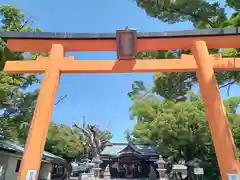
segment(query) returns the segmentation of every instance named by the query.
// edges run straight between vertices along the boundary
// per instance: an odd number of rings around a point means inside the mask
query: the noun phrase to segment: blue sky
[[[52,32],[87,32],[91,33],[98,32],[115,32],[116,29],[125,27],[135,28],[140,32],[153,32],[172,31],[192,29],[192,25],[186,22],[178,24],[170,25],[163,23],[156,19],[148,17],[144,11],[136,6],[134,0],[70,0],[66,1],[60,0],[0,0],[0,4],[8,4],[15,5],[23,11],[27,17],[33,16],[35,21],[33,26],[42,28],[43,31]],[[152,74],[146,74],[84,74],[62,75],[57,98],[66,94],[68,97],[54,108],[53,121],[59,123],[70,125],[73,119],[80,123],[82,116],[86,116],[87,122],[95,124],[102,128],[106,128],[114,133],[113,141],[124,142],[124,130],[133,128],[135,121],[130,120],[129,108],[132,103],[126,95],[131,89],[131,85],[134,80],[143,80],[147,86],[151,86],[152,82]],[[83,52],[79,53],[69,53],[66,55],[74,55],[76,59],[116,59],[116,54],[112,52]],[[236,86],[231,89],[231,95],[234,96],[238,95],[239,88]],[[227,96],[224,89],[222,92],[223,99]]]

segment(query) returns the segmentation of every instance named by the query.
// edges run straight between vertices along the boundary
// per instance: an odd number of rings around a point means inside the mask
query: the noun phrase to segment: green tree
[[[133,134],[138,142],[143,143],[149,143],[155,145],[159,153],[170,163],[177,163],[181,160],[183,160],[188,164],[197,160],[204,169],[205,171],[205,179],[220,179],[218,166],[207,122],[205,118],[203,105],[200,98],[196,95],[192,93],[188,93],[187,99],[183,101],[175,100],[161,99],[157,97],[145,98],[147,97],[140,98],[135,96],[133,99],[134,103],[131,109],[132,116],[137,118],[138,121],[134,129]],[[236,97],[232,97],[224,101],[226,108],[228,117],[231,124],[234,138],[238,150],[240,149],[239,142],[240,144],[239,137],[240,126],[239,115],[237,112],[237,108],[240,102],[240,98]],[[189,165],[189,178],[194,180],[193,167]]]
[[[86,144],[84,141],[83,136],[81,136],[73,131],[72,130],[71,128],[65,125],[60,125],[53,123],[52,123],[49,128],[47,139],[45,146],[45,150],[53,153],[57,155],[62,157],[67,160],[70,161],[74,159],[79,158],[87,153],[87,149]]]
[[[200,24],[204,23],[205,26],[212,27],[218,27],[218,22],[223,20],[221,19],[226,19],[226,17],[224,9],[220,7],[219,2],[211,3],[209,1],[203,0],[196,0],[192,1],[186,0],[154,0],[150,1],[140,0],[136,0],[137,5],[145,10],[148,15],[152,17],[158,18],[160,20],[164,22],[171,23],[181,22],[184,21],[188,21],[192,22],[194,26],[198,26],[198,24]]]
[[[229,7],[236,9],[234,10],[239,10],[240,8],[240,1],[238,0],[226,0],[227,3]]]
[[[34,109],[35,101],[37,95],[37,91],[31,92],[26,90],[32,85],[39,82],[39,81],[36,75],[24,75],[20,74],[10,75],[2,71],[4,65],[7,60],[16,60],[14,59],[24,60],[24,54],[17,52],[12,52],[6,47],[7,38],[0,38],[0,102],[0,107],[1,111],[0,122],[0,126],[1,134],[10,139],[17,139],[24,143],[28,129],[27,125],[31,118]],[[40,29],[35,29],[31,27],[31,19],[26,19],[23,13],[17,8],[13,6],[7,5],[0,5],[1,30],[6,32],[10,31],[29,32],[36,31],[40,31]],[[37,54],[33,53],[33,57]]]

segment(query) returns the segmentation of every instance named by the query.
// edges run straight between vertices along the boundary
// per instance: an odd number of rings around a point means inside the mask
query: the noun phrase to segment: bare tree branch
[[[228,85],[227,90],[227,95],[229,96],[230,95],[230,91],[231,85]]]
[[[233,80],[219,87],[219,89],[227,87],[227,91],[228,97],[230,95],[230,91],[231,85],[232,85],[236,83],[236,80]]]
[[[72,127],[74,127],[81,132],[82,135],[86,138],[87,138],[87,144],[90,148],[93,156],[94,157],[100,154],[103,149],[108,141],[108,140],[102,137],[104,139],[102,140],[96,133],[96,127],[94,124],[93,126],[89,125],[88,124],[86,128],[78,126],[74,120],[73,123]]]
[[[234,80],[232,81],[231,81],[219,87],[220,89],[226,87],[230,85],[232,85],[237,82]]]
[[[54,105],[57,105],[58,104],[68,96],[66,95],[62,96],[60,98]]]
[[[79,124],[78,126],[74,120],[73,123],[72,127],[74,127],[78,130],[89,140],[93,139],[91,138],[92,134],[90,134],[88,130],[79,126]]]

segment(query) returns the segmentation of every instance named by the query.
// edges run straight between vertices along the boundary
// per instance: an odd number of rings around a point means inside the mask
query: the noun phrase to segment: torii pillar
[[[222,180],[228,180],[227,173],[234,173],[239,174],[240,172],[239,159],[238,161],[236,149],[227,116],[226,115],[224,107],[220,94],[220,90],[219,90],[214,72],[213,65],[208,52],[208,49],[204,41],[194,41],[192,48],[192,52],[194,56],[198,68],[196,72],[204,106],[213,142],[215,149],[219,167],[220,169]]]
[[[38,57],[37,62],[35,62],[35,66],[30,69],[40,71],[45,71],[44,76],[38,97],[37,102],[29,131],[22,162],[20,168],[18,176],[18,180],[24,180],[28,177],[32,176],[34,180],[38,178],[38,173],[40,168],[42,157],[42,152],[43,152],[50,123],[56,95],[60,78],[60,73],[58,64],[64,59],[64,50],[62,45],[56,45],[56,44],[52,46],[49,57]]]

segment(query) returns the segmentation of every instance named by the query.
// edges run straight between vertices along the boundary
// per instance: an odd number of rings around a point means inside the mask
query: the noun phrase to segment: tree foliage
[[[235,9],[235,10],[239,10],[240,8],[240,1],[238,0],[226,0],[228,6]]]
[[[164,22],[173,23],[185,21],[189,21],[193,22],[194,25],[196,25],[200,22],[203,22],[208,24],[209,26],[214,27],[216,22],[220,19],[225,18],[225,14],[224,10],[220,7],[218,2],[214,3],[209,3],[208,1],[202,0],[196,0],[192,1],[186,0],[154,0],[150,1],[140,0],[136,0],[138,6],[144,9],[149,16],[157,18],[162,21]]]
[[[71,128],[65,125],[60,125],[53,123],[52,123],[49,128],[47,139],[45,146],[45,150],[51,152],[64,158],[69,161],[74,160],[72,159],[78,158],[82,156],[86,153],[86,146],[83,140],[83,137],[74,132]]]
[[[0,38],[0,77],[0,99],[1,117],[0,125],[1,133],[6,137],[13,139],[19,139],[22,143],[26,137],[26,132],[29,130],[27,125],[31,118],[34,109],[35,101],[37,95],[37,91],[32,92],[26,91],[30,86],[39,82],[36,76],[31,74],[27,75],[18,74],[10,75],[2,71],[4,65],[7,60],[24,60],[24,54],[17,52],[11,52],[6,45],[7,39]],[[6,32],[10,31],[29,32],[36,31],[40,31],[40,29],[35,29],[30,26],[30,20],[26,20],[24,14],[17,8],[13,6],[7,5],[1,5],[0,8],[1,26],[1,30]]]
[[[155,145],[159,153],[171,164],[180,162],[183,159],[187,164],[194,161],[198,160],[201,167],[203,167],[205,171],[205,179],[219,179],[219,172],[215,154],[209,130],[208,124],[206,120],[203,105],[200,98],[193,93],[188,93],[188,97],[184,100],[162,99],[153,96],[150,98],[138,98],[142,95],[133,98],[134,103],[131,109],[132,116],[136,117],[138,121],[134,129],[133,134],[138,142],[143,143],[149,143]],[[237,112],[237,108],[240,102],[240,97],[233,97],[224,101],[228,117],[231,125],[234,138],[238,150],[240,150],[239,132],[240,130],[240,116]],[[189,166],[189,176],[193,176],[193,172],[190,169],[194,167]]]

